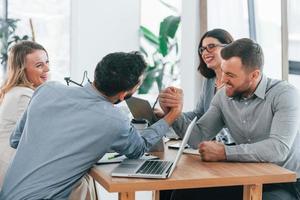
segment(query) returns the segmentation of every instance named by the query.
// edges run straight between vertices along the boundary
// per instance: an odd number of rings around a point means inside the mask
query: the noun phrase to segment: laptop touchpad
[[[139,166],[139,164],[135,163],[121,163],[114,171],[117,173],[134,173],[137,169]]]
[[[138,167],[140,165],[138,164],[134,164],[124,163],[120,166],[122,166],[122,168],[126,169],[130,168],[128,169],[134,169]]]

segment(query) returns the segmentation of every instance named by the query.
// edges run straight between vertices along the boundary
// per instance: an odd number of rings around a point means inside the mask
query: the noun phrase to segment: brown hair
[[[37,43],[30,41],[21,41],[16,44],[10,49],[8,59],[8,64],[7,77],[4,83],[1,87],[0,90],[0,101],[1,103],[5,95],[8,91],[14,87],[18,86],[22,86],[27,87],[34,89],[34,87],[32,83],[28,80],[26,75],[25,72],[25,65],[26,57],[27,55],[32,53],[37,50],[42,50],[46,52],[47,56],[49,55],[43,46]]]
[[[264,56],[263,51],[260,45],[254,41],[248,38],[243,38],[237,40],[229,45],[228,45],[221,50],[221,55],[224,60],[227,60],[233,57],[239,57],[244,67],[249,70],[258,69],[262,71],[264,63]]]

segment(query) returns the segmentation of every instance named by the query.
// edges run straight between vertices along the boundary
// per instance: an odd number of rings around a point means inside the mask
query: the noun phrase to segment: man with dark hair
[[[108,96],[112,96],[122,91],[126,91],[131,89],[139,83],[141,83],[140,77],[146,68],[147,65],[141,55],[137,52],[133,52],[129,54],[123,53],[116,53],[107,55],[103,60],[98,63],[95,70],[94,79],[94,85],[97,89],[103,93]]]
[[[227,46],[226,50],[221,51],[221,57],[225,60],[227,60],[233,57],[238,57],[240,58],[243,65],[243,66],[249,70],[254,69],[259,69],[262,71],[264,63],[264,57],[262,49],[258,44],[254,42],[250,39],[245,38],[244,39],[240,39],[237,43],[233,43]]]
[[[225,161],[248,162],[270,162],[285,168],[297,172],[297,183],[273,184],[263,186],[263,200],[277,200],[300,199],[300,136],[299,132],[300,112],[299,95],[297,89],[285,81],[281,81],[268,78],[262,73],[263,61],[263,53],[260,45],[249,39],[239,39],[223,48],[220,53],[223,59],[222,66],[222,79],[224,86],[214,97],[209,109],[197,123],[193,132],[190,138],[191,145],[198,146],[202,161]],[[242,199],[243,187],[227,187],[225,188],[193,189],[189,190],[177,190],[172,192],[172,199],[223,199]],[[221,143],[210,141],[224,126],[228,128],[232,136],[236,143],[234,146],[227,146]],[[160,94],[160,103],[162,108],[166,111],[171,108],[169,95],[171,90],[168,88]],[[185,130],[185,125],[180,118],[173,124],[174,130]],[[176,132],[181,136],[180,132]]]
[[[12,135],[11,140],[11,146],[18,149],[7,173],[2,190],[0,194],[0,199],[11,200],[36,199],[81,199],[80,196],[88,196],[88,194],[80,194],[80,188],[86,179],[87,172],[107,151],[111,149],[130,158],[137,158],[143,155],[165,135],[169,127],[181,112],[182,104],[176,104],[165,117],[140,134],[131,124],[129,118],[113,105],[132,95],[138,88],[141,83],[146,64],[142,56],[136,53],[113,53],[104,57],[95,69],[95,81],[91,84],[87,84],[83,87],[68,87],[54,82],[50,82],[41,86],[36,90],[28,107]],[[180,96],[181,90],[173,88],[173,95]],[[79,194],[77,190],[79,186]]]

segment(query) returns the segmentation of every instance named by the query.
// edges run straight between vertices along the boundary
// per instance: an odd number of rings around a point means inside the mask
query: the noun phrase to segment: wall
[[[118,0],[87,0],[83,1],[77,0],[72,0],[71,5],[71,74],[72,80],[81,81],[83,72],[84,70],[88,70],[88,75],[92,81],[93,77],[93,72],[96,65],[102,58],[102,57],[111,52],[120,51],[130,51],[137,50],[139,46],[138,30],[140,22],[140,4],[139,0],[132,0],[128,1]]]
[[[197,52],[198,46],[200,39],[200,21],[199,17],[200,9],[199,0],[193,0],[185,1],[187,0],[182,0],[182,30],[181,28],[182,34],[182,39],[181,60],[180,64],[181,76],[181,85],[183,89],[184,93],[184,111],[190,110],[194,108],[197,102],[200,93],[201,83],[201,79],[200,75],[197,71],[199,60]]]
[[[71,75],[73,80],[80,82],[82,78],[83,71],[87,70],[91,81],[93,78],[93,73],[96,63],[105,55],[110,52],[117,51],[128,51],[137,50],[139,46],[139,41],[138,30],[140,22],[140,0],[134,0],[127,1],[117,0],[112,0],[108,1],[102,0],[95,1],[91,0],[82,1],[78,0],[72,0],[71,5]],[[198,0],[192,0],[186,1],[182,0],[182,54],[180,66],[181,72],[181,85],[184,91],[184,110],[191,110],[196,104],[199,93],[199,89],[201,86],[199,73],[197,71],[198,62],[197,47],[200,39],[199,10],[199,4]]]

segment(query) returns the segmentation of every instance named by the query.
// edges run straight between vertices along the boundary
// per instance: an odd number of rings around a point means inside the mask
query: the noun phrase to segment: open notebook
[[[111,174],[112,176],[123,177],[127,177],[150,178],[166,178],[170,177],[176,166],[183,152],[185,145],[186,145],[191,133],[194,126],[196,122],[197,118],[195,117],[190,124],[187,129],[181,144],[180,148],[177,153],[176,157],[174,161],[162,160],[154,160],[132,159],[126,159],[113,170]]]

